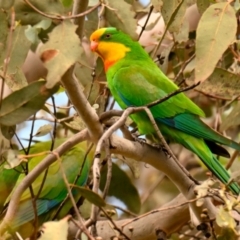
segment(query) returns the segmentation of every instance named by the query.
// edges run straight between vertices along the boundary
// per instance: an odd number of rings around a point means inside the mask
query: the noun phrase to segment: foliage
[[[185,0],[152,0],[144,7],[139,1],[125,0],[90,0],[86,9],[84,1],[60,0],[55,1],[19,0],[12,1],[2,0],[0,4],[0,67],[1,85],[0,118],[1,132],[0,201],[1,219],[4,219],[8,204],[14,192],[9,195],[18,179],[20,173],[25,172],[19,179],[24,182],[25,176],[33,172],[30,159],[36,157],[30,154],[41,154],[36,164],[36,168],[49,157],[53,156],[57,159],[59,155],[77,157],[71,150],[77,142],[78,131],[85,136],[78,141],[89,140],[96,144],[100,137],[95,131],[95,137],[84,134],[87,127],[90,133],[89,124],[95,122],[94,115],[102,117],[104,113],[116,107],[107,88],[105,75],[102,63],[91,53],[89,45],[89,36],[98,27],[113,26],[127,33],[140,42],[162,70],[166,74],[176,83],[183,87],[201,81],[202,83],[193,90],[187,93],[206,113],[210,125],[238,141],[239,115],[239,37],[238,20],[239,1]],[[177,211],[163,223],[167,235],[175,239],[189,239],[197,234],[200,238],[209,233],[214,237],[216,224],[223,229],[217,233],[219,239],[232,239],[237,232],[236,228],[239,217],[233,209],[239,207],[237,201],[220,185],[217,190],[205,182],[196,189],[198,198],[197,204],[203,206],[205,197],[212,192],[218,194],[217,213],[214,219],[209,219],[208,213],[204,213],[209,224],[207,229],[196,229],[188,225],[190,217],[168,228],[169,224],[180,217],[183,208],[168,205],[177,198],[178,190],[171,180],[148,164],[136,163],[128,149],[114,147],[110,137],[109,148],[96,153],[93,167],[86,183],[88,187],[69,185],[82,198],[75,199],[78,208],[82,205],[81,212],[88,212],[87,216],[102,213],[105,219],[122,219],[156,209],[166,204]],[[37,226],[47,221],[40,232],[40,239],[66,238],[69,215],[58,222],[52,222],[54,213],[43,220],[35,216],[36,222],[33,239],[37,236]],[[179,160],[195,179],[206,180],[206,170],[199,165],[194,156],[181,147],[173,144],[172,149]],[[34,152],[39,141],[44,143],[49,137],[53,140],[64,139],[65,144],[60,152],[54,152],[49,141],[48,146]],[[129,130],[135,127],[129,119],[121,130],[125,140],[131,140],[135,138]],[[73,85],[72,91],[67,92],[68,102],[63,104],[59,97],[68,85]],[[106,131],[119,117],[116,113],[109,121],[101,120]],[[138,215],[139,226],[135,231],[143,231],[141,221],[146,215]],[[232,169],[239,167],[240,163],[234,152],[235,160]],[[129,211],[118,211],[117,217],[115,205],[119,205]],[[71,214],[76,215],[70,202],[70,210],[63,215]],[[123,232],[116,227],[112,227],[116,235]],[[86,239],[87,230],[83,227],[82,239]],[[85,94],[84,103],[79,101],[81,93]],[[38,187],[37,197],[41,196],[42,187]],[[74,11],[74,15],[84,12],[81,17],[71,16]],[[136,237],[132,231],[132,239],[149,239]],[[110,151],[117,153],[111,159]],[[95,190],[97,179],[102,178]],[[30,190],[37,182],[28,185]],[[38,173],[37,177],[43,178],[43,173]],[[89,205],[99,207],[90,209]],[[18,137],[24,131],[22,139]],[[151,228],[150,232],[158,232]],[[154,145],[148,138],[147,142]],[[28,144],[22,145],[23,140]],[[93,117],[87,120],[86,116]]]

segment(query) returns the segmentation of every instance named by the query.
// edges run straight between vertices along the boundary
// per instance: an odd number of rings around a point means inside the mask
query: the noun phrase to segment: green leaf
[[[125,157],[125,156],[118,154],[114,155],[116,156],[116,158],[122,161],[127,164],[131,171],[134,177],[135,179],[136,177],[136,179],[140,177],[140,163],[137,161],[133,159]]]
[[[42,229],[44,229],[40,232],[40,236],[37,238],[40,240],[51,240],[55,239],[62,240],[67,240],[68,233],[68,229],[69,225],[68,222],[71,217],[69,214],[68,216],[67,216],[59,221],[51,221],[44,223]]]
[[[15,91],[21,89],[23,87],[27,86],[27,84],[28,84],[24,74],[21,68],[17,68],[15,72],[12,74],[7,74],[5,78],[5,82],[12,91]],[[0,69],[0,74],[2,74],[2,72]]]
[[[3,56],[3,52],[5,51],[6,47],[7,40],[8,34],[8,26],[7,15],[2,11],[0,11],[0,20],[1,24],[0,39],[0,53],[1,51],[0,62],[0,63],[2,67],[3,60],[5,56]]]
[[[197,0],[197,4],[198,10],[200,14],[203,14],[206,9],[210,6],[210,1],[208,0]]]
[[[73,0],[61,0],[62,3],[64,7],[69,7],[73,4]]]
[[[44,124],[46,125],[41,126],[34,135],[34,136],[39,137],[44,136],[50,133],[51,133],[51,132],[53,129],[53,125],[49,124]]]
[[[139,213],[141,207],[141,203],[139,195],[137,190],[133,184],[132,183],[130,179],[127,175],[117,164],[113,163],[112,168],[112,177],[108,193],[109,196],[113,196],[119,199],[126,204],[126,205],[130,211],[137,213]],[[102,169],[101,176],[100,189],[103,190],[105,185],[107,174],[107,166],[104,166],[103,171]]]
[[[85,127],[86,129],[86,126],[82,119],[83,118],[81,118],[77,116],[76,115],[73,119],[73,121],[68,122],[70,123],[66,122],[65,123],[71,130],[80,131],[84,129]]]
[[[27,82],[22,72],[21,67],[23,64],[27,56],[28,52],[30,48],[31,42],[27,39],[25,35],[25,31],[26,27],[21,26],[17,25],[11,36],[8,30],[4,27],[5,24],[3,23],[3,27],[7,33],[9,33],[7,39],[4,33],[1,37],[1,40],[0,40],[3,44],[3,48],[0,57],[0,65],[2,68],[5,62],[8,61],[7,68],[6,84],[13,90],[19,89],[22,87],[27,85]],[[9,55],[7,44],[8,46],[9,41],[11,41],[11,46],[10,53]],[[4,39],[6,41],[3,43]]]
[[[107,205],[106,204],[104,200],[96,193],[91,190],[84,187],[82,187],[70,184],[72,186],[76,188],[77,188],[77,189],[84,198],[85,198],[90,202],[95,205],[99,207],[103,207]]]
[[[239,0],[235,0],[234,3],[234,8],[237,12],[240,8],[240,4]]]
[[[34,26],[28,25],[27,29],[25,30],[25,34],[27,38],[31,43],[36,44],[38,43],[39,39],[38,35],[41,30],[46,30],[51,26],[52,22],[50,19],[44,19],[35,25]]]
[[[136,39],[137,38],[136,29],[137,24],[137,20],[134,18],[135,14],[131,9],[131,5],[125,2],[126,1],[112,0],[108,0],[107,2],[107,6],[105,9],[105,16],[107,21],[109,22],[111,26],[115,27],[128,34],[134,39]]]
[[[169,26],[168,30],[171,32],[175,32],[178,33],[183,23],[184,17],[186,11],[186,7],[187,7],[186,1],[182,0],[164,0],[163,2],[162,11],[162,15],[166,25],[170,25]]]
[[[3,10],[8,10],[9,9],[13,6],[14,2],[14,0],[0,0],[0,8],[5,9]]]
[[[4,163],[4,168],[7,169],[12,169],[20,165],[24,160],[18,157],[18,151],[17,151],[10,149],[8,151],[4,152],[4,156],[6,160],[5,165]]]
[[[227,240],[225,239],[230,240],[236,240],[236,235],[234,231],[232,229],[226,228],[222,227],[224,228],[221,228],[221,231],[220,236],[217,237],[217,240]]]
[[[216,217],[216,223],[219,225],[217,226],[224,227],[232,229],[235,229],[236,225],[236,223],[232,216],[231,215],[230,211],[228,211],[228,210],[223,207],[225,206],[220,206],[219,209],[218,213]]]
[[[46,82],[44,81],[38,81],[40,82],[35,82],[21,89],[14,92],[5,98],[2,102],[2,106],[0,112],[0,123],[4,125],[9,126],[15,125],[20,123],[27,119],[41,109],[48,98],[58,90],[58,85],[51,89],[47,89],[45,86]]]
[[[16,130],[16,126],[15,125],[13,126],[6,126],[1,124],[0,128],[2,133],[2,134],[5,138],[10,140],[14,135]]]
[[[80,57],[82,52],[82,48],[80,45],[80,41],[76,33],[75,33],[77,26],[69,21],[64,21],[56,27],[54,29],[49,35],[49,41],[41,47],[40,51],[40,55],[43,62],[45,66],[48,70],[46,88],[50,88],[60,81],[62,76]]]
[[[189,38],[188,39],[189,33],[189,23],[186,17],[184,17],[182,21],[182,24],[178,33],[175,37],[175,41],[179,43],[186,42],[187,42]]]
[[[15,2],[14,9],[16,13],[16,18],[15,20],[20,22],[22,26],[23,25],[34,25],[44,19],[48,19],[46,17],[38,13],[24,1],[19,0]],[[55,15],[67,15],[70,10],[70,8],[64,8],[61,2],[62,1],[44,0],[46,1],[32,0],[30,1],[37,9],[46,14]]]
[[[26,27],[25,27],[18,25],[15,29],[13,34],[12,47],[11,51],[10,62],[8,66],[8,70],[10,73],[14,73],[23,63],[27,55],[29,49],[31,45],[31,42],[26,38],[25,33]]]
[[[196,89],[207,94],[213,95],[219,97],[226,98],[230,100],[235,95],[239,95],[240,93],[240,81],[239,76],[224,69],[218,68],[216,68],[209,78],[198,86]],[[192,75],[190,79],[186,80],[189,85],[193,84],[194,80],[194,76]]]
[[[228,47],[231,44],[235,41],[235,36],[237,29],[237,21],[235,16],[235,12],[230,3],[218,3],[210,6],[204,13],[201,18],[197,29],[196,46],[196,57],[195,78],[195,82],[201,81],[205,81],[210,75],[213,72],[216,65],[224,52]]]

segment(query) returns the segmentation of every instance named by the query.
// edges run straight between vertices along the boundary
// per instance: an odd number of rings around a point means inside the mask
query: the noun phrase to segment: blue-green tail
[[[185,133],[173,128],[169,128],[168,126],[164,125],[159,125],[159,126],[161,130],[164,135],[170,137],[170,140],[177,142],[184,146],[186,148],[195,153],[202,161],[211,172],[221,181],[229,187],[232,192],[238,195],[240,192],[240,188],[237,183],[232,183],[228,185],[229,181],[231,177],[227,170],[225,169],[214,155],[208,146],[203,138],[199,137],[192,136],[187,133]],[[230,146],[234,148],[239,146],[236,142],[231,142],[234,143]]]
[[[206,144],[203,139],[197,139],[191,136],[189,137],[192,139],[188,139],[188,141],[181,142],[184,146],[193,152],[198,155],[198,156],[212,173],[221,181],[229,187],[232,192],[238,195],[240,192],[240,188],[238,184],[234,182],[228,185],[229,181],[231,177],[227,170],[223,167],[219,161],[213,154]]]

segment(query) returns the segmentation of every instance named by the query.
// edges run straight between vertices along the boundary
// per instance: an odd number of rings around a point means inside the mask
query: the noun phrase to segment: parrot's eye
[[[105,37],[106,39],[110,39],[111,38],[111,34],[106,34]]]

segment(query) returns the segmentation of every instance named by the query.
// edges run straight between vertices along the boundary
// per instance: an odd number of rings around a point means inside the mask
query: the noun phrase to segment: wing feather
[[[132,106],[142,106],[150,103],[154,101],[162,98],[178,89],[178,87],[170,80],[159,70],[154,63],[150,68],[144,68],[135,63],[135,66],[129,66],[122,67],[117,70],[113,76],[110,76],[110,83],[112,92],[118,102],[119,97],[123,103],[119,105]],[[196,105],[186,96],[182,93],[177,95],[162,103],[151,108],[151,111],[155,119],[156,118],[168,118],[173,117],[181,113],[188,112],[197,115],[204,116],[203,111]]]

